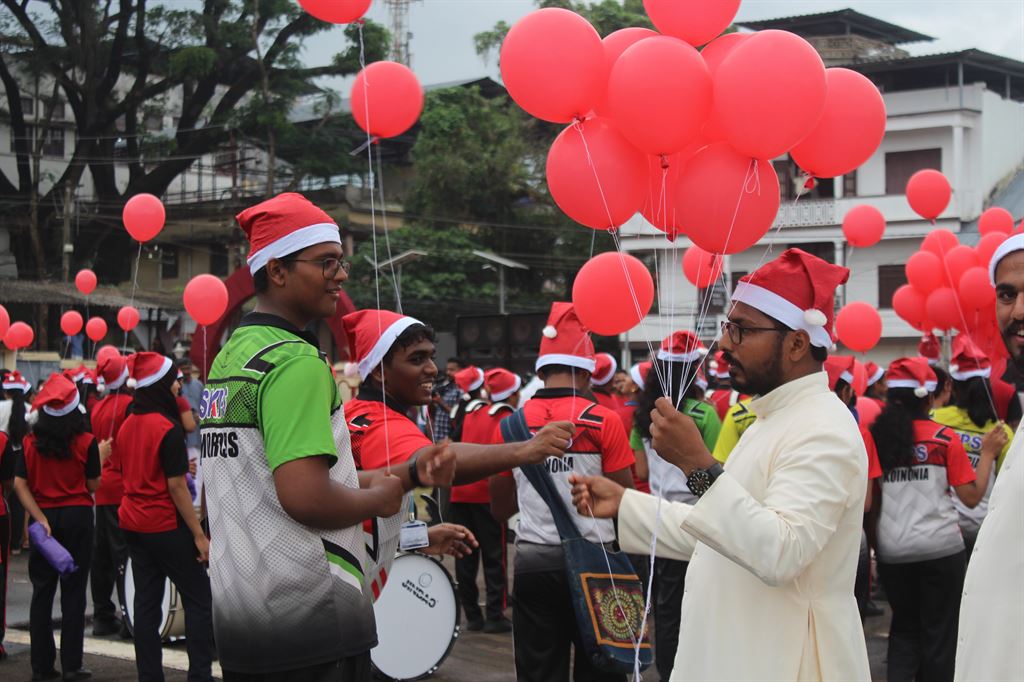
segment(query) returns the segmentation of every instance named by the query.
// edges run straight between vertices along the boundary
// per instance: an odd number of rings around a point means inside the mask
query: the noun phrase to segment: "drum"
[[[159,631],[162,641],[173,641],[184,639],[185,633],[184,609],[182,605],[176,588],[170,579],[166,579],[161,609],[162,614]],[[125,619],[129,629],[134,636],[134,611],[135,585],[131,558],[126,562],[124,586],[125,595],[122,603],[125,611]]]
[[[435,672],[449,654],[459,634],[459,609],[454,583],[449,573],[439,562],[419,554],[404,554],[397,557],[388,576],[386,584],[374,606],[378,637],[378,645],[370,651],[372,663],[379,672],[393,680],[411,680],[425,677]]]

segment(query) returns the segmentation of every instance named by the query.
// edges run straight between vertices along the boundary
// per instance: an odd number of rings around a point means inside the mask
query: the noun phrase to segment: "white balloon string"
[[[376,143],[377,153],[377,177],[379,184],[379,191],[383,229],[387,255],[396,298],[396,310],[399,314],[403,314],[399,281],[396,275],[395,266],[390,243],[385,194],[384,193],[384,178],[381,157],[382,155],[380,142]]]

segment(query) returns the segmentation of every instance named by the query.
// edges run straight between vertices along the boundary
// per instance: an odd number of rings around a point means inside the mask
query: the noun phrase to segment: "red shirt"
[[[383,469],[390,463],[392,467],[407,462],[416,451],[431,444],[431,440],[408,417],[383,403],[379,398],[379,392],[363,387],[356,398],[346,403],[344,407],[345,415],[349,428],[353,456],[357,468],[364,470]]]
[[[8,480],[11,476],[4,474],[8,468],[10,455],[6,452],[9,439],[7,432],[0,431],[0,481]],[[0,494],[0,516],[5,516],[7,513],[7,506],[3,494]],[[0,556],[0,561],[2,561],[2,556]]]
[[[861,427],[860,432],[864,441],[868,459],[868,480],[873,480],[882,476],[882,471],[875,442],[869,430],[865,427]]]
[[[127,410],[132,400],[132,396],[124,393],[115,393],[105,397],[98,402],[91,413],[92,430],[97,440],[102,441],[116,436],[127,415]],[[112,453],[103,464],[100,487],[95,494],[96,505],[120,505],[124,493],[120,468],[117,462],[117,451],[115,447]]]
[[[184,475],[189,467],[183,429],[177,419],[173,422],[163,414],[154,412],[139,414],[133,413],[126,418],[116,437],[116,449],[125,492],[118,512],[121,529],[143,533],[154,533],[170,531],[178,527],[178,513],[167,486],[167,478]]]
[[[594,387],[592,391],[594,397],[597,403],[607,409],[614,411],[618,411],[623,405],[622,401],[616,396],[606,392],[601,391],[598,387]]]
[[[462,442],[470,443],[487,444],[495,442],[495,433],[501,420],[511,414],[515,409],[505,403],[498,403],[493,405],[482,405],[472,412],[465,415],[462,432]],[[470,484],[452,487],[450,501],[460,503],[490,504],[489,483],[487,478]]]
[[[86,486],[86,480],[100,477],[99,451],[92,433],[82,433],[74,437],[69,445],[70,456],[62,459],[45,456],[36,448],[36,437],[33,433],[23,439],[23,457],[19,464],[18,476],[25,479],[38,506],[43,509],[78,506],[93,506],[93,498]]]

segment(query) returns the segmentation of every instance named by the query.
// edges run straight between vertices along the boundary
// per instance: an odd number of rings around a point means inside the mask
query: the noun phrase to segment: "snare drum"
[[[388,576],[386,584],[374,606],[379,644],[371,650],[372,663],[379,672],[393,680],[413,680],[432,674],[448,656],[459,634],[459,610],[454,583],[449,573],[439,562],[418,554],[405,554],[397,557]]]
[[[166,579],[161,608],[162,615],[159,630],[162,641],[173,641],[184,639],[185,632],[184,608],[181,602],[176,588],[170,579]],[[126,562],[124,586],[125,596],[123,601],[125,620],[134,637],[134,610],[135,586],[131,558]]]

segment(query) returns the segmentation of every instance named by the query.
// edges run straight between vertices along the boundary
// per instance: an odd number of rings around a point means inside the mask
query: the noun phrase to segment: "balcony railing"
[[[837,225],[836,199],[804,199],[790,200],[785,201],[781,204],[774,223],[775,227],[804,227],[830,225]]]

